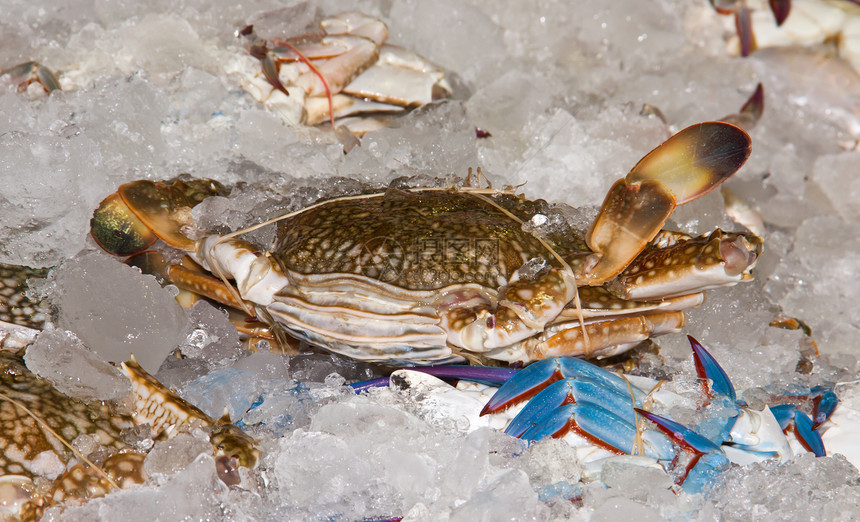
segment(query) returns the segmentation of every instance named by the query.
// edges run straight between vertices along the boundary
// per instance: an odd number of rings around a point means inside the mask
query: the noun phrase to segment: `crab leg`
[[[817,457],[822,457],[826,456],[826,451],[820,433],[816,430],[812,420],[803,412],[797,409],[794,416],[794,430],[798,440],[804,448],[811,452]]]
[[[680,332],[686,318],[681,310],[643,315],[617,318],[604,321],[588,323],[582,327],[577,325],[563,330],[545,340],[534,343],[526,343],[525,349],[530,360],[562,356],[610,356],[616,353],[620,353],[632,346],[651,337],[664,334]],[[583,332],[583,327],[588,338],[588,343]]]
[[[703,387],[706,394],[711,397],[718,396],[725,397],[736,403],[736,393],[733,385],[730,379],[726,373],[709,352],[693,337],[688,335],[688,339],[691,345],[693,352],[694,361],[697,373],[702,382]]]
[[[546,419],[556,409],[566,404],[585,402],[598,404],[603,408],[630,423],[635,425],[635,415],[631,405],[631,398],[629,393],[622,393],[613,388],[608,388],[593,380],[585,378],[571,378],[555,382],[533,397],[504,430],[507,434],[516,437],[520,437],[526,432]]]
[[[522,370],[504,384],[488,402],[482,410],[481,415],[495,412],[507,407],[514,403],[530,398],[554,382],[563,379],[585,379],[599,384],[602,388],[611,390],[630,399],[632,394],[634,400],[639,401],[646,394],[637,388],[628,385],[627,381],[618,375],[603,369],[582,359],[571,357],[558,357],[539,361]]]
[[[32,61],[20,64],[5,70],[0,71],[0,76],[9,75],[15,81],[19,81],[19,91],[26,90],[26,86],[34,82],[40,83],[45,90],[49,93],[55,90],[62,90],[56,75],[51,70],[37,62]]]
[[[586,261],[576,278],[588,285],[599,285],[617,275],[638,255],[660,230],[676,206],[700,197],[723,182],[742,166],[750,154],[750,137],[742,130],[725,122],[707,122],[689,127],[670,138],[643,158],[626,177],[617,181],[608,192],[600,211],[586,237],[586,242],[594,253]]]
[[[521,439],[535,441],[548,437],[560,437],[571,430],[599,445],[616,452],[626,454],[643,454],[659,460],[672,460],[675,454],[670,440],[658,432],[653,431],[640,433],[634,424],[596,404],[584,401],[574,404],[567,404],[555,409],[546,417],[541,425],[534,426],[521,435]]]
[[[762,252],[762,243],[759,238],[748,234],[728,233],[718,229],[710,234],[697,237],[666,237],[681,235],[676,233],[661,232],[635,260],[614,280],[607,284],[607,288],[616,296],[629,300],[664,299],[668,297],[688,294],[752,279],[751,271]]]
[[[839,400],[831,387],[817,386],[811,390],[813,398],[813,429],[817,428],[831,417],[834,412]]]
[[[811,452],[817,457],[826,456],[826,452],[821,435],[811,418],[801,411],[794,404],[783,404],[769,408],[784,432],[792,427],[797,439],[804,448]]]

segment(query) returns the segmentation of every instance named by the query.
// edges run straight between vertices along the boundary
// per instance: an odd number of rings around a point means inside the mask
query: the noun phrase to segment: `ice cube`
[[[90,350],[71,332],[53,329],[47,329],[39,334],[34,344],[27,349],[25,361],[30,370],[51,382],[62,393],[81,400],[108,400],[122,398],[131,391],[130,382],[119,371]]]
[[[201,454],[211,454],[212,447],[204,433],[203,434],[180,433],[168,440],[156,442],[144,461],[144,469],[148,475],[158,474],[171,474],[186,468]]]
[[[162,362],[181,340],[187,324],[187,317],[171,295],[158,284],[154,277],[141,274],[138,270],[100,253],[88,253],[68,261],[51,273],[50,277],[54,284],[51,296],[52,303],[59,309],[58,325],[73,332],[90,348],[105,360],[117,363],[127,361],[133,353],[143,368],[154,374]]]

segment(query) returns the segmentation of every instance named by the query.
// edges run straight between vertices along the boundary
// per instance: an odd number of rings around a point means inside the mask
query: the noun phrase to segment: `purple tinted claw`
[[[800,410],[796,410],[794,418],[794,428],[795,434],[798,440],[807,450],[811,452],[817,457],[821,457],[826,456],[826,451],[820,433],[813,428],[813,423],[811,418]]]
[[[657,425],[659,429],[680,445],[689,451],[698,454],[705,454],[719,451],[719,446],[708,439],[698,434],[692,430],[676,422],[664,417],[636,408],[636,412],[653,422]]]
[[[637,400],[644,394],[640,390],[628,386],[627,382],[616,374],[605,370],[589,362],[573,357],[556,357],[537,362],[520,371],[500,388],[483,409],[481,415],[496,412],[516,402],[524,400],[533,396],[554,382],[566,378],[585,378],[595,381],[604,387],[613,389],[630,397],[631,390]]]
[[[735,390],[727,374],[708,351],[694,338],[688,335],[693,352],[695,364],[698,376],[703,380],[703,385],[707,394],[712,397],[715,395],[729,398],[733,402],[737,401]]]
[[[465,380],[495,386],[500,386],[512,378],[520,370],[507,368],[460,365],[448,365],[444,366],[413,367],[404,369],[426,373],[442,379],[448,379]],[[370,388],[388,386],[390,378],[384,377],[367,381],[351,384],[357,394]]]

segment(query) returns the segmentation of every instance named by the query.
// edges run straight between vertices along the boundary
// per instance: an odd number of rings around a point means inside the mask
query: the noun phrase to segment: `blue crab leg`
[[[637,408],[636,412],[655,423],[659,429],[684,448],[696,454],[704,454],[721,451],[719,446],[709,439],[682,425],[665,417]]]
[[[596,404],[584,401],[574,404],[567,404],[553,410],[544,420],[542,424],[529,429],[520,437],[525,440],[535,441],[550,437],[559,437],[572,430],[597,445],[616,452],[626,454],[636,454],[640,442],[645,455],[660,460],[670,460],[674,458],[674,450],[670,440],[658,432],[644,432],[639,434],[635,425]]]
[[[812,428],[816,429],[830,418],[838,404],[839,400],[832,388],[821,386],[816,386],[811,390],[814,396],[813,405],[813,411]]]
[[[575,378],[558,381],[550,385],[533,397],[509,424],[505,430],[508,435],[519,437],[528,430],[535,426],[542,424],[549,414],[561,406],[574,403],[585,402],[597,404],[614,414],[631,423],[635,423],[635,415],[632,407],[629,393],[623,394],[612,388],[608,388],[596,381],[586,378]]]
[[[794,421],[794,432],[797,439],[803,447],[818,457],[825,456],[826,452],[820,433],[817,431],[816,426],[811,418],[792,404],[784,404],[776,406],[770,407],[770,409],[783,431],[790,429],[792,421]]]
[[[814,427],[812,419],[807,415],[796,408],[794,418],[794,430],[798,440],[807,450],[811,452],[817,457],[821,457],[826,456],[826,451],[820,433]]]
[[[783,431],[787,429],[794,417],[796,406],[792,404],[784,404],[775,406],[769,408]]]
[[[532,364],[519,372],[501,387],[482,410],[481,415],[495,412],[512,404],[531,397],[556,381],[567,378],[585,378],[598,382],[601,386],[612,389],[628,396],[632,394],[635,400],[639,400],[646,394],[637,388],[628,385],[627,381],[616,374],[605,370],[584,360],[572,357],[558,357],[543,360]]]
[[[692,347],[695,364],[698,376],[703,380],[703,385],[707,394],[712,397],[715,396],[727,397],[733,402],[737,401],[735,390],[730,379],[726,373],[709,352],[693,337],[688,335],[688,339]]]

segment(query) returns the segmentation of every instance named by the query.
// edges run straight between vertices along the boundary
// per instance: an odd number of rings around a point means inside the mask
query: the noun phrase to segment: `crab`
[[[274,329],[277,338],[292,337],[354,359],[398,365],[431,365],[467,360],[478,363],[491,360],[522,364],[557,355],[596,357],[617,354],[654,335],[679,331],[684,322],[683,309],[702,303],[704,289],[748,281],[761,249],[761,240],[750,234],[716,231],[699,237],[661,230],[674,208],[713,189],[740,168],[750,153],[750,139],[744,131],[725,122],[708,122],[687,127],[645,156],[627,176],[614,183],[584,240],[574,235],[540,237],[524,230],[522,225],[543,210],[542,203],[490,189],[460,188],[397,189],[329,200],[280,218],[275,249],[266,253],[235,234],[188,237],[191,205],[219,188],[202,180],[168,184],[145,181],[127,183],[95,210],[91,235],[108,251],[122,256],[145,250],[157,238],[185,252],[215,277],[182,268],[168,269],[173,283],[242,307]]]
[[[827,455],[821,433],[838,427],[839,421],[830,421],[839,403],[832,383],[771,396],[768,404],[755,409],[740,400],[728,375],[703,345],[688,335],[703,395],[695,431],[652,410],[684,410],[684,398],[664,388],[661,382],[646,377],[616,373],[579,358],[561,357],[546,359],[521,370],[455,366],[401,369],[388,377],[352,384],[358,393],[384,385],[413,403],[418,410],[433,409],[438,415],[466,420],[470,430],[489,426],[531,443],[547,438],[562,438],[576,450],[577,457],[586,468],[583,481],[599,480],[602,467],[618,455],[636,457],[625,461],[642,466],[659,466],[669,472],[687,493],[702,493],[730,463],[743,466],[773,458],[783,463],[806,450],[819,458]],[[835,444],[830,450],[845,451],[844,445]],[[444,383],[444,379],[456,379],[455,386]]]
[[[758,49],[789,46],[818,47],[826,48],[828,53],[842,58],[856,70],[860,70],[860,7],[852,0],[825,1],[815,0],[712,0],[711,3],[717,12],[724,15],[734,15],[734,22],[726,17],[724,25],[727,32],[735,31],[736,35],[729,39],[728,46],[732,53],[747,57]]]
[[[385,126],[390,117],[450,96],[452,89],[442,68],[410,50],[386,43],[389,28],[381,20],[358,12],[345,12],[321,19],[317,27],[303,34],[265,40],[256,33],[252,24],[236,32],[247,44],[248,53],[226,63],[223,70],[234,77],[245,91],[276,114],[289,126],[314,125],[327,122],[343,127],[358,136]],[[0,70],[0,78],[16,85],[18,90],[35,99],[56,90],[75,89],[92,80],[75,74],[59,77],[46,66],[33,60]],[[280,23],[289,26],[299,19],[313,16],[313,7],[305,4],[259,16],[269,26]]]
[[[334,128],[335,120],[357,115],[400,113],[450,95],[451,89],[441,68],[405,48],[384,43],[388,36],[387,26],[379,19],[357,12],[345,12],[323,19],[319,24],[319,29],[306,34],[266,42],[256,36],[251,24],[238,33],[250,39],[249,53],[261,61],[261,72],[244,76],[241,86],[256,99],[278,114],[286,123],[312,125],[329,121]],[[341,122],[358,135],[385,124],[382,118],[351,118]]]
[[[218,476],[228,485],[241,483],[239,467],[254,468],[261,457],[254,440],[229,422],[212,418],[168,389],[141,368],[133,358],[120,366],[122,373],[131,381],[130,410],[125,404],[100,401],[83,401],[70,397],[58,389],[47,379],[34,374],[25,364],[25,354],[44,326],[44,305],[27,299],[21,292],[24,279],[29,275],[45,275],[41,272],[0,263],[0,295],[9,298],[11,322],[0,321],[0,443],[0,519],[37,520],[47,507],[69,501],[81,501],[105,495],[111,490],[145,482],[148,478],[144,466],[145,450],[132,442],[131,429],[141,425],[150,425],[144,432],[153,439],[169,439],[178,433],[196,428],[208,430]]]

